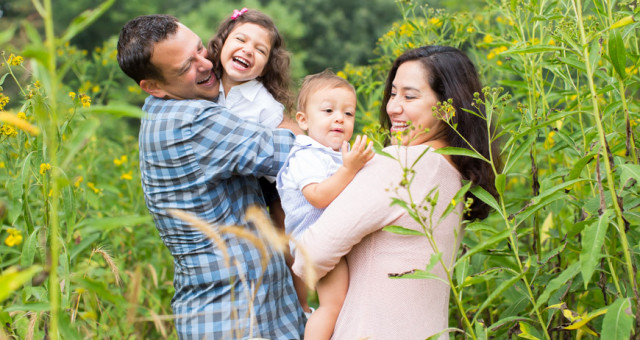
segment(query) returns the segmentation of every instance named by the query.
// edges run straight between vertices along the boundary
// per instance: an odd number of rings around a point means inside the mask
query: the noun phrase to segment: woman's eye
[[[390,97],[395,97],[396,95],[396,93],[390,93]]]

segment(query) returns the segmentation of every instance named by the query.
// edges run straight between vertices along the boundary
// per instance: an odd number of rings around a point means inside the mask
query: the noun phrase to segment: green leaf
[[[151,216],[130,215],[130,216],[109,217],[105,218],[86,219],[80,222],[77,227],[78,229],[82,228],[85,232],[98,231],[104,236],[107,233],[113,229],[122,227],[153,222]]]
[[[73,261],[76,256],[92,244],[97,240],[99,239],[100,235],[100,233],[95,233],[85,237],[78,245],[71,246],[70,256],[70,260]]]
[[[66,30],[61,39],[61,43],[67,42],[80,32],[84,30],[96,20],[110,7],[115,3],[115,0],[107,0],[95,9],[89,9],[84,11],[73,20]]]
[[[20,263],[21,267],[25,268],[31,266],[34,262],[37,244],[37,238],[40,228],[36,228],[36,230],[29,235],[25,242],[23,246],[22,251],[20,258]]]
[[[582,249],[580,255],[581,272],[582,274],[585,289],[587,288],[591,278],[598,264],[599,260],[603,257],[602,250],[609,223],[609,218],[612,213],[612,210],[606,210],[595,223],[591,224],[584,229],[582,233]]]
[[[561,287],[565,285],[574,277],[579,273],[580,267],[580,262],[575,262],[572,264],[560,274],[550,281],[543,292],[538,298],[536,302],[536,308],[540,308],[543,304],[547,302],[552,293],[553,293]]]
[[[613,30],[609,32],[608,50],[610,59],[618,76],[622,79],[626,79],[626,53],[623,39],[621,34],[619,30]]]
[[[620,178],[621,178],[620,182],[621,186],[623,188],[632,177],[637,183],[640,183],[640,165],[632,164],[621,164],[619,166],[622,171]]]
[[[375,144],[374,145],[374,149],[375,153],[392,159],[396,159],[395,157],[388,153],[384,151],[383,150],[383,146],[382,146]]]
[[[15,24],[13,24],[6,28],[1,32],[0,33],[0,45],[4,46],[14,37],[15,27],[16,29]],[[2,82],[0,82],[1,86]]]
[[[60,163],[62,168],[66,168],[73,159],[76,154],[83,148],[84,148],[100,124],[99,119],[88,119],[83,122],[79,127],[74,130],[74,135],[68,143],[65,143],[65,149],[63,161]]]
[[[442,256],[442,253],[440,252],[436,253],[435,253],[430,256],[429,262],[426,267],[425,270],[429,272],[432,271],[435,266],[439,263]]]
[[[495,179],[495,183],[496,189],[500,195],[503,195],[504,193],[505,188],[506,184],[506,175],[504,174],[498,174]]]
[[[467,181],[467,183],[462,186],[454,196],[453,201],[454,202],[463,202],[464,197],[467,192],[469,189],[472,183],[471,181]],[[438,221],[438,225],[439,224],[456,208],[458,204],[448,204]]]
[[[482,304],[475,313],[474,322],[477,317],[482,316],[481,312],[491,304],[498,296],[502,296],[503,293],[521,279],[524,274],[519,275],[514,277],[506,281],[502,281],[500,285],[496,288],[492,289],[491,294],[486,298],[484,300]]]
[[[479,321],[475,321],[475,330],[476,336],[478,340],[487,340],[488,338],[488,331],[486,326],[483,322]]]
[[[48,303],[26,303],[28,304],[20,305],[13,305],[9,307],[5,308],[7,312],[23,311],[37,312],[48,311],[50,310],[50,304]]]
[[[521,137],[525,139],[516,149],[513,153],[509,154],[504,169],[503,173],[509,173],[511,169],[530,148],[534,142],[536,138],[531,138]]]
[[[458,259],[455,264],[454,267],[465,260],[467,258],[481,251],[485,250],[506,239],[509,235],[509,229],[506,229],[497,234],[496,234],[487,240],[479,244],[471,249]]]
[[[622,299],[618,299],[611,305],[609,307],[603,321],[601,333],[601,339],[614,340],[625,340],[629,339],[633,328],[633,317],[631,313],[631,306],[629,297]]]
[[[466,156],[479,159],[486,160],[483,156],[476,152],[465,148],[453,147],[444,147],[433,151],[437,153],[444,155],[449,155]]]
[[[421,236],[425,236],[424,233],[414,230],[405,228],[401,226],[394,225],[390,225],[383,228],[382,230],[390,232],[401,235]]]
[[[476,186],[472,188],[471,187],[470,192],[482,201],[487,204],[495,210],[502,215],[502,212],[498,203],[493,196],[486,191],[486,190],[479,186]]]
[[[448,282],[437,275],[424,270],[415,269],[408,272],[395,274],[388,274],[388,277],[392,279],[433,279],[438,280],[448,285]]]
[[[518,336],[525,339],[532,340],[538,340],[542,339],[542,335],[538,334],[537,330],[528,324],[523,322],[519,322],[519,327],[521,332]]]
[[[108,288],[104,282],[97,281],[89,278],[81,278],[79,277],[75,279],[78,286],[82,287],[95,294],[101,298],[99,299],[104,299],[113,303],[117,305],[122,304],[123,305],[127,303],[123,297],[119,295],[113,294],[111,289]]]
[[[5,270],[0,276],[0,303],[6,299],[15,291],[20,288],[28,281],[37,273],[43,269],[39,266],[33,266],[19,272],[16,267],[11,267]]]
[[[111,103],[108,105],[92,105],[88,108],[81,109],[81,112],[85,113],[102,114],[109,114],[118,117],[144,118],[146,114],[140,107],[126,104],[118,103]]]
[[[537,203],[561,190],[563,190],[573,185],[574,184],[584,181],[588,180],[586,179],[577,179],[573,180],[567,181],[552,187],[543,191],[537,196],[533,198],[533,204]]]
[[[591,69],[594,70],[596,69],[601,56],[600,55],[601,46],[599,40],[595,39],[595,40],[591,42],[591,44],[589,54],[589,61],[588,61],[591,66]]]
[[[531,45],[533,46],[529,46],[521,48],[517,48],[510,50],[505,51],[500,54],[520,54],[539,53],[544,52],[563,51],[566,49],[564,48],[555,46],[535,45]]]
[[[593,160],[596,154],[594,153],[590,153],[580,159],[572,165],[572,168],[569,174],[566,179],[567,180],[573,180],[579,177],[579,176],[584,168],[589,162]]]

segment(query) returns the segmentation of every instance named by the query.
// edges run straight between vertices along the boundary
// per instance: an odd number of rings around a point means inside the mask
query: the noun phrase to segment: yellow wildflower
[[[126,173],[123,173],[120,178],[120,179],[125,180],[132,180],[132,170]]]
[[[500,16],[499,15],[496,19],[496,22],[500,23],[504,23],[504,18]]]
[[[79,96],[82,104],[82,107],[86,108],[90,107],[91,103],[91,99],[88,95],[82,94]]]
[[[91,91],[94,93],[96,93],[100,91],[100,86],[98,85],[96,85],[92,87]]]
[[[40,168],[40,174],[43,175],[48,171],[52,168],[51,167],[50,163],[41,163]]]
[[[24,60],[22,56],[14,56],[14,54],[11,54],[8,60],[8,64],[10,64],[14,66],[18,66],[22,64]]]
[[[437,27],[441,27],[443,25],[442,21],[438,18],[431,18],[429,21],[430,24]]]
[[[0,161],[0,168],[5,168],[6,167],[5,162]]]
[[[487,55],[487,59],[490,60],[494,58],[495,57],[495,53],[492,51]]]
[[[503,63],[501,60],[497,60],[496,63],[499,67],[500,66],[504,64]]]
[[[10,100],[10,98],[2,93],[0,93],[0,110],[3,110],[6,105]]]
[[[455,206],[456,204],[455,198],[452,198],[451,203],[452,206]]]
[[[26,120],[26,116],[25,112],[18,112],[17,117],[21,119]]]
[[[13,126],[6,124],[2,126],[2,134],[7,135],[5,136],[12,137],[17,136],[17,131]]]
[[[7,231],[9,234],[5,240],[5,244],[10,247],[21,244],[23,239],[21,233],[18,229],[12,228],[8,228]]]
[[[69,92],[69,97],[72,99],[70,100],[75,100],[76,94],[75,92]]]
[[[83,180],[83,176],[79,176],[75,179],[74,184],[74,185],[77,189],[79,187]]]
[[[465,30],[469,33],[472,33],[476,30],[472,27],[469,27]]]
[[[493,42],[494,41],[494,37],[493,39],[492,35],[488,34],[483,37],[483,42],[487,44],[489,44]]]
[[[555,144],[554,135],[555,135],[555,131],[550,131],[545,140],[543,144],[544,149],[547,150],[551,149]]]
[[[342,79],[347,79],[347,75],[342,71],[338,71],[336,75],[339,77],[344,78]]]
[[[113,161],[116,166],[119,166],[127,162],[128,158],[127,155],[123,155],[119,158],[115,158]]]
[[[94,183],[92,182],[88,182],[87,184],[87,188],[88,187],[94,191],[94,193],[99,194],[102,192],[102,189],[100,189],[96,188]]]
[[[40,88],[41,86],[41,85],[39,81],[40,80],[36,80],[33,85],[35,86],[33,87]]]

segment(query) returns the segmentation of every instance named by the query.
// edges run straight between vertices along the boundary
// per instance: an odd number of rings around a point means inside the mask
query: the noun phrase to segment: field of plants
[[[415,271],[413,279],[433,279],[428,270],[443,265],[451,288],[450,337],[456,339],[640,339],[640,300],[638,266],[640,259],[640,39],[640,4],[634,0],[603,1],[563,0],[487,0],[481,10],[469,12],[433,8],[420,1],[397,0],[402,17],[378,41],[369,65],[346,64],[339,74],[355,84],[358,94],[357,129],[379,139],[377,120],[384,79],[395,57],[407,49],[427,44],[452,45],[471,55],[483,78],[487,122],[493,121],[498,128],[490,136],[500,141],[502,153],[484,160],[494,165],[499,199],[473,187],[471,191],[494,209],[487,219],[467,224],[457,260],[452,266],[432,257],[429,267]],[[81,14],[67,28],[53,27],[51,0],[33,0],[43,26],[37,28],[27,22],[0,33],[0,240],[0,339],[116,339],[177,338],[173,330],[170,302],[172,296],[173,260],[158,235],[143,200],[138,163],[137,130],[142,92],[117,67],[114,37],[92,51],[77,49],[69,41],[107,11],[116,10],[110,0]],[[16,33],[26,37],[29,43],[16,49],[9,43]],[[445,152],[481,158],[474,150],[458,149]],[[430,239],[432,225],[425,225],[424,236]],[[421,202],[405,202],[409,211]],[[422,210],[413,212],[421,220]],[[402,227],[390,231],[404,233]]]

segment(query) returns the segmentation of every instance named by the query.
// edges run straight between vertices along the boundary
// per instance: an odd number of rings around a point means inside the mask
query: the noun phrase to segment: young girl
[[[244,8],[240,10],[234,10],[233,14],[221,23],[216,34],[208,43],[208,52],[214,66],[214,72],[221,79],[218,103],[227,107],[233,114],[247,120],[259,123],[270,128],[276,128],[283,122],[284,112],[292,107],[293,103],[290,87],[289,64],[290,64],[289,53],[285,50],[284,41],[270,17],[256,10]],[[284,214],[273,178],[260,178],[260,183],[265,201],[272,219],[277,227],[284,228]]]
[[[366,137],[356,137],[352,150],[348,150],[348,142],[352,136],[355,120],[356,96],[354,88],[345,80],[328,71],[305,77],[298,99],[296,119],[300,127],[308,135],[298,135],[285,164],[278,174],[277,187],[282,199],[285,216],[285,230],[295,238],[317,220],[324,210],[341,192],[360,170],[373,156],[372,142],[367,143]],[[310,317],[305,329],[305,339],[329,339],[332,333],[347,292],[349,277],[346,263],[343,258],[336,267],[318,282],[317,289],[320,306]],[[294,276],[294,284],[301,302],[306,301],[306,289],[300,278]]]
[[[257,122],[274,129],[283,121],[283,112],[292,106],[292,96],[289,87],[290,83],[289,68],[290,61],[289,54],[285,49],[283,39],[271,19],[265,14],[256,10],[244,8],[240,10],[234,10],[233,14],[219,25],[217,34],[209,41],[208,51],[214,65],[214,72],[220,77],[220,95],[218,103],[227,107],[231,112],[244,119]]]

